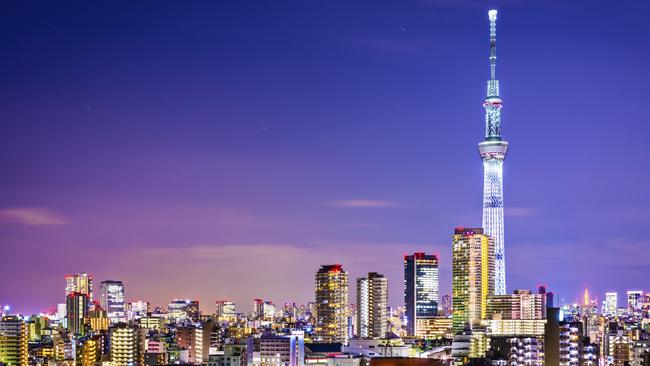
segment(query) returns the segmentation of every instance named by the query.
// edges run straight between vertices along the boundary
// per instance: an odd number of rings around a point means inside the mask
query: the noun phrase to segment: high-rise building
[[[106,311],[110,324],[114,324],[126,321],[125,303],[124,294],[124,287],[122,281],[107,280],[100,283],[100,306]]]
[[[339,263],[332,265],[322,265],[315,275],[315,283],[316,327],[315,331],[317,340],[324,342],[336,342],[347,343],[348,335],[348,274]]]
[[[412,255],[404,255],[404,296],[407,331],[408,335],[415,336],[417,332],[418,319],[432,318],[438,316],[439,287],[438,256],[419,252]]]
[[[110,353],[111,361],[114,366],[139,366],[143,365],[144,338],[143,329],[123,323],[112,326],[110,332]]]
[[[356,325],[356,332],[358,337],[363,338],[381,338],[385,337],[388,331],[388,283],[387,278],[380,274],[372,272],[368,274],[368,277],[357,278]]]
[[[8,366],[28,366],[28,332],[26,323],[20,317],[13,315],[6,315],[0,318],[0,364]]]
[[[605,315],[612,316],[616,315],[618,306],[617,292],[607,292],[605,295],[605,300],[603,306],[603,312]]]
[[[641,310],[642,306],[643,298],[643,292],[638,290],[630,290],[632,291],[627,291],[627,300],[628,310],[631,311],[636,311]]]
[[[217,300],[216,303],[216,316],[218,320],[223,321],[234,321],[236,317],[235,303],[231,301],[225,300]]]
[[[189,321],[195,322],[199,320],[199,302],[195,300],[182,300],[176,299],[168,304],[168,315],[169,319],[176,322]]]
[[[262,299],[254,299],[253,308],[253,314],[254,318],[261,320],[271,320],[275,317],[276,309],[274,304],[270,301],[266,301]]]
[[[71,331],[73,334],[80,335],[84,335],[86,332],[85,325],[88,312],[88,294],[78,292],[74,292],[67,295],[66,302],[66,310],[67,314],[66,317],[67,329]]]
[[[455,332],[461,332],[467,324],[472,325],[485,318],[487,314],[487,297],[494,294],[495,277],[494,272],[495,268],[494,259],[494,239],[484,234],[482,228],[456,228],[453,236],[452,255],[453,328]]]
[[[65,277],[66,284],[65,289],[65,293],[66,297],[73,293],[80,293],[88,295],[88,303],[90,307],[93,301],[93,277],[85,273],[75,273],[77,274],[67,275]]]
[[[484,141],[478,144],[479,153],[483,162],[484,170],[483,213],[482,225],[486,234],[494,239],[495,263],[495,294],[502,295],[506,294],[505,262],[504,245],[504,215],[503,192],[503,164],[509,144],[501,138],[501,125],[500,110],[502,106],[502,100],[499,94],[499,82],[496,78],[496,28],[497,10],[490,10],[488,14],[490,23],[490,78],[487,83],[487,96],[484,101],[486,128]]]

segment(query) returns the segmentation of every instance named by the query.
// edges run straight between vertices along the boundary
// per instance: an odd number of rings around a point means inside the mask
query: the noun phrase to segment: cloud
[[[536,215],[537,213],[536,209],[528,207],[506,207],[504,212],[506,216],[515,217],[527,217]]]
[[[330,206],[331,205],[342,207],[357,208],[383,208],[399,206],[396,202],[384,200],[366,199],[348,199],[346,200],[339,200],[330,202]]]
[[[21,224],[30,226],[53,225],[63,225],[69,222],[60,214],[50,209],[39,207],[13,207],[11,208],[5,208],[0,211],[0,222]]]

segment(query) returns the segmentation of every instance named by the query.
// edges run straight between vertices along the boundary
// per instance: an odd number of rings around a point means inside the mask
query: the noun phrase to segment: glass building
[[[418,253],[411,255],[404,256],[404,299],[406,311],[406,317],[407,333],[411,336],[417,335],[417,324],[419,318],[426,318],[438,316],[438,293],[439,289],[438,268],[438,257],[432,254]]]
[[[124,291],[124,287],[121,281],[107,280],[100,283],[100,305],[106,312],[110,323],[114,324],[126,321]]]

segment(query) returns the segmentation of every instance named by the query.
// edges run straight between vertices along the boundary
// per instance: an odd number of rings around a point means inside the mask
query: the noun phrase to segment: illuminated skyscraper
[[[603,305],[603,314],[611,316],[616,315],[617,311],[618,300],[617,299],[617,292],[607,292],[605,295],[605,301]]]
[[[316,317],[316,340],[324,342],[336,342],[347,343],[348,337],[348,275],[339,264],[321,266],[315,276],[315,284],[316,288],[315,295]]]
[[[357,299],[356,306],[357,312],[356,317],[357,321],[356,328],[357,336],[361,338],[385,338],[388,331],[388,283],[387,278],[380,274],[372,272],[368,274],[368,277],[357,278]]]
[[[125,303],[124,296],[124,287],[122,282],[120,281],[107,280],[102,282],[100,288],[100,305],[106,312],[110,323],[113,324],[126,321]]]
[[[411,255],[404,256],[404,298],[406,311],[407,329],[407,334],[414,337],[417,333],[419,319],[424,320],[438,316],[439,287],[438,272],[438,257],[432,254],[418,253]]]
[[[77,273],[72,275],[66,275],[65,278],[66,284],[65,291],[66,297],[73,293],[80,293],[88,295],[88,301],[91,306],[93,299],[93,277],[85,273]]]
[[[628,310],[630,311],[634,311],[641,310],[642,306],[643,298],[643,292],[638,290],[630,290],[632,291],[627,291],[627,300]]]
[[[26,323],[20,317],[12,315],[7,315],[0,318],[0,363],[9,366],[28,366],[28,332]]]
[[[503,164],[509,144],[501,138],[501,126],[500,110],[502,106],[499,89],[499,82],[496,78],[496,28],[497,10],[489,10],[490,28],[490,79],[487,83],[487,96],[483,103],[486,112],[485,117],[486,125],[485,140],[477,145],[483,162],[484,170],[483,213],[482,225],[486,234],[494,238],[495,254],[495,295],[506,295],[505,261],[504,246],[504,216],[503,193]]]
[[[488,296],[494,294],[495,279],[494,240],[490,237],[484,234],[482,228],[456,228],[453,236],[452,255],[452,281],[453,303],[453,332],[461,332],[467,324],[473,325],[486,317]]]
[[[67,329],[76,335],[85,335],[86,331],[85,326],[86,320],[88,313],[88,295],[84,293],[75,292],[68,295],[66,299],[66,313],[67,311],[66,319]]]

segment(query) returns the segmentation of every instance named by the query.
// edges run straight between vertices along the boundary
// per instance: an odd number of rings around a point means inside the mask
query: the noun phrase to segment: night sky
[[[93,274],[97,283],[105,279],[123,280],[128,301],[143,299],[162,306],[174,298],[199,298],[204,311],[213,312],[215,299],[234,299],[241,311],[251,311],[253,298],[304,303],[313,299],[314,274],[320,264],[340,263],[350,272],[351,294],[355,278],[373,270],[388,275],[391,305],[402,304],[403,255],[415,251],[439,253],[441,295],[451,291],[451,236],[455,226],[481,226],[482,168],[476,145],[484,137],[483,101],[488,70],[488,8],[497,7],[498,76],[503,91],[502,136],[511,143],[504,168],[507,291],[545,284],[569,303],[578,298],[585,285],[601,299],[606,290],[649,289],[650,151],[650,3],[643,0],[590,1],[366,0],[267,1],[142,1],[14,2],[5,4],[0,17],[0,168],[0,300],[25,313],[48,310],[64,299],[64,274],[84,271]]]

